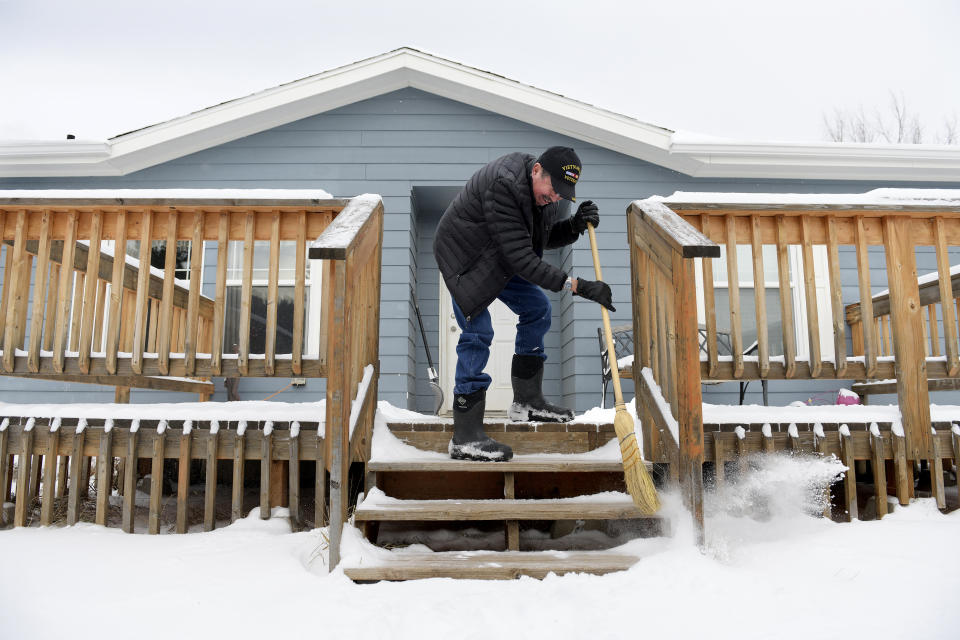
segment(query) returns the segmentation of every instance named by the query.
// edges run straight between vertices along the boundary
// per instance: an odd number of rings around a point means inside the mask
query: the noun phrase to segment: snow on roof
[[[817,205],[893,207],[914,206],[960,207],[960,189],[879,188],[863,193],[830,194],[820,193],[738,193],[678,191],[667,197],[653,196],[649,200],[667,203],[688,204],[726,204]]]

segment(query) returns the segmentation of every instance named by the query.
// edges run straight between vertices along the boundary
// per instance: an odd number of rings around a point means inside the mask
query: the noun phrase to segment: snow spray
[[[786,453],[748,455],[746,467],[734,470],[732,465],[727,466],[726,479],[718,486],[707,486],[704,495],[704,505],[706,540],[705,553],[722,562],[732,561],[737,549],[748,543],[781,539],[794,536],[826,522],[822,517],[829,495],[827,490],[832,482],[842,477],[847,468],[834,456],[794,455]]]

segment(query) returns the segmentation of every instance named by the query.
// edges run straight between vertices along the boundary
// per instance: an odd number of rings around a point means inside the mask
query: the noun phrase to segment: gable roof
[[[935,181],[960,181],[960,147],[935,145],[886,145],[834,143],[739,142],[682,134],[410,48],[403,48],[114,137],[106,142],[0,142],[0,176],[100,176],[123,175],[339,107],[409,87],[465,103],[696,177]]]

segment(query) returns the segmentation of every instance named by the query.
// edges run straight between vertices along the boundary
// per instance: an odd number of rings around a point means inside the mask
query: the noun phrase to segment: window
[[[775,245],[762,245],[765,298],[770,355],[783,355],[782,326],[779,277]],[[743,348],[748,349],[757,338],[755,289],[753,279],[752,247],[748,245],[737,245],[737,262]],[[803,285],[803,261],[799,245],[788,245],[789,284],[794,316],[794,335],[798,359],[809,358],[806,303]],[[830,300],[827,285],[827,266],[826,247],[814,244],[813,250],[817,308],[819,317],[821,358],[833,359],[833,349]],[[730,330],[729,285],[727,275],[726,245],[720,245],[721,256],[713,260],[714,294],[718,332],[727,334]],[[698,322],[703,325],[705,316],[702,302],[698,298]],[[698,288],[702,291],[702,270],[699,263],[696,270]]]
[[[189,281],[190,277],[192,240],[180,240],[176,242],[175,279]],[[166,240],[152,240],[151,245],[151,252],[150,261],[151,267],[162,270],[165,266],[166,254]],[[127,255],[139,261],[140,240],[128,240],[126,250]],[[114,241],[105,241],[113,252]]]
[[[281,240],[279,254],[277,326],[276,339],[276,354],[292,353],[294,320],[295,288],[296,242]],[[254,242],[250,336],[250,353],[264,353],[266,339],[267,302],[270,248],[268,240]],[[239,347],[240,317],[243,279],[243,241],[231,241],[228,245],[226,298],[225,302],[224,353],[236,353]],[[310,328],[316,326],[319,321],[320,294],[312,292],[313,285],[319,285],[320,261],[306,260],[304,338],[305,354],[316,354],[319,347],[319,335],[314,336]]]

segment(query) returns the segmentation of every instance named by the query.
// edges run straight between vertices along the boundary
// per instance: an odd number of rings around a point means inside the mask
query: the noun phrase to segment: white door
[[[492,377],[492,383],[487,392],[485,413],[505,413],[513,399],[510,375],[513,355],[515,351],[515,342],[517,317],[501,300],[495,300],[489,309],[494,330],[494,336],[490,358],[484,371]],[[445,399],[440,411],[447,415],[452,409],[454,381],[457,355],[456,348],[461,333],[454,315],[450,295],[445,285],[441,281],[440,290],[440,382]]]

